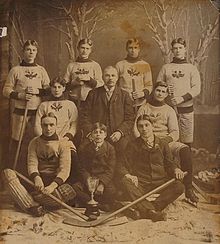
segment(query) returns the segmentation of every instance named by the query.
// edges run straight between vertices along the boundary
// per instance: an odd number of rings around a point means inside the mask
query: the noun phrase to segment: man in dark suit
[[[136,216],[140,216],[142,218],[149,218],[156,222],[159,221],[166,220],[166,214],[162,210],[166,208],[168,204],[174,201],[182,194],[184,189],[183,184],[178,180],[182,180],[184,176],[183,171],[179,169],[172,159],[171,152],[167,143],[154,135],[153,132],[153,128],[148,115],[144,114],[139,116],[136,121],[138,130],[141,135],[133,141],[129,142],[125,151],[121,156],[121,161],[119,162],[117,170],[121,180],[120,186],[124,187],[124,191],[131,201],[133,201],[155,188],[165,183],[169,178],[176,177],[177,181],[159,192],[159,194],[154,201],[144,200],[136,205],[137,212]]]
[[[132,101],[128,93],[117,86],[118,76],[118,72],[113,66],[109,66],[104,69],[103,76],[104,84],[105,85],[90,91],[84,105],[80,118],[80,125],[83,131],[84,137],[91,139],[90,135],[92,130],[92,126],[95,122],[99,122],[107,125],[107,139],[110,143],[114,145],[117,153],[123,151],[127,144],[128,138],[132,130],[133,125],[134,121],[134,110],[132,105]]]

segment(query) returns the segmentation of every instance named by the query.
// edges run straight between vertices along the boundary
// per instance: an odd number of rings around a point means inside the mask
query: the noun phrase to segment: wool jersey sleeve
[[[71,75],[72,65],[74,64],[70,63],[69,63],[67,67],[66,72],[64,76],[64,78],[67,84],[68,83],[71,81]]]
[[[37,154],[37,140],[35,137],[30,143],[28,147],[28,152],[27,163],[28,173],[31,178],[33,178],[38,175],[39,175],[38,164],[39,164]]]
[[[94,80],[98,81],[97,82],[97,83],[96,87],[100,87],[104,85],[104,83],[102,77],[102,71],[100,65],[98,63],[94,62]]]
[[[3,95],[8,98],[10,98],[11,93],[15,91],[14,89],[15,87],[17,76],[18,75],[16,75],[18,71],[17,72],[17,67],[13,67],[9,72],[9,73],[6,80],[3,90]]]
[[[190,76],[191,80],[191,91],[189,92],[192,96],[193,98],[200,94],[201,88],[201,84],[200,75],[198,69],[194,66],[192,67],[191,78]]]
[[[48,89],[49,88],[50,80],[50,79],[47,72],[44,67],[41,66],[42,72],[42,88],[44,89]]]
[[[178,141],[179,137],[179,129],[178,122],[177,118],[176,113],[173,108],[169,107],[167,116],[167,120],[168,132],[170,133],[167,135],[171,137],[173,141]]]
[[[41,122],[41,118],[45,113],[46,115],[46,102],[44,102],[40,104],[37,110],[35,118],[34,132],[36,136],[40,136],[42,133]]]
[[[77,108],[73,102],[69,101],[69,108],[68,112],[70,125],[69,129],[67,133],[70,133],[72,136],[73,138],[76,133],[77,126],[78,116],[78,112]]]
[[[144,91],[143,89],[144,93],[147,89],[148,91],[148,95],[151,93],[153,85],[152,82],[152,74],[151,69],[149,64],[147,62],[146,67],[146,72],[144,74]]]
[[[71,151],[69,147],[65,145],[67,144],[66,143],[62,141],[60,141],[59,150],[59,166],[57,171],[57,175],[54,181],[59,185],[60,185],[65,182],[68,178],[70,174],[71,164]]]

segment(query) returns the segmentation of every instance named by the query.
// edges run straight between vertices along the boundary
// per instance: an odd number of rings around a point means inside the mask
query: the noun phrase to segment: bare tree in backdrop
[[[198,41],[196,49],[192,47],[190,37],[193,33],[189,33],[190,29],[189,27],[191,22],[190,15],[190,6],[192,2],[188,0],[181,1],[175,0],[145,0],[136,2],[142,8],[146,18],[146,27],[150,29],[152,33],[152,38],[156,43],[160,50],[163,58],[164,63],[169,63],[171,60],[171,55],[170,44],[172,40],[177,37],[182,36],[186,41],[188,49],[188,53],[187,55],[191,63],[197,66],[200,71],[202,80],[202,91],[198,102],[201,104],[205,104],[213,103],[218,104],[219,100],[219,80],[216,80],[218,69],[215,70],[215,76],[212,74],[206,72],[206,65],[209,51],[214,41],[218,39],[217,35],[219,26],[219,18],[218,13],[215,19],[211,18],[211,12],[201,6],[201,1],[194,1],[195,8],[193,12],[196,16],[198,23],[201,35]]]

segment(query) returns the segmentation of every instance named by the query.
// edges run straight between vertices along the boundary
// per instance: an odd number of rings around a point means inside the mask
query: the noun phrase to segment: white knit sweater
[[[136,91],[144,91],[146,88],[150,93],[152,90],[152,76],[151,69],[149,64],[143,60],[139,60],[135,62],[130,62],[125,59],[126,60],[119,61],[116,65],[116,69],[118,70],[119,76],[119,86],[123,89],[127,91],[131,96],[131,92],[133,92],[135,87],[135,92]],[[138,104],[137,105],[143,104],[144,100],[144,98],[140,99]],[[135,86],[134,88],[131,81],[134,80]]]
[[[157,82],[163,81],[167,83],[169,85],[173,85],[174,89],[173,97],[174,96],[183,96],[188,93],[191,95],[191,99],[182,103],[177,106],[180,107],[188,107],[193,105],[193,98],[200,94],[201,86],[200,76],[199,72],[195,66],[189,63],[180,63],[182,64],[174,63],[171,63],[163,65],[162,69],[161,69],[157,78]]]
[[[9,73],[5,84],[3,90],[3,95],[8,98],[9,98],[11,93],[14,92],[24,92],[27,87],[29,86],[34,88],[43,89],[49,87],[50,80],[46,71],[43,67],[39,65],[33,66],[20,66],[20,65],[12,68]],[[28,109],[35,110],[36,110],[39,105],[41,101],[41,98],[37,95],[33,95],[30,101],[28,101]],[[25,107],[26,102],[24,100],[20,100],[16,99],[15,102],[15,108],[24,109]]]

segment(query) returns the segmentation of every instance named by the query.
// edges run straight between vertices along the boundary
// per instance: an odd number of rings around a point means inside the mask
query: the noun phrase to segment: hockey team
[[[10,70],[3,89],[3,95],[14,101],[14,109],[12,114],[11,139],[8,163],[2,172],[5,186],[15,202],[22,210],[35,216],[42,216],[46,211],[58,207],[57,203],[48,198],[48,194],[52,194],[73,207],[85,207],[90,198],[88,186],[88,177],[98,177],[98,184],[94,193],[94,198],[98,201],[100,209],[107,212],[117,210],[121,201],[133,201],[172,178],[176,178],[175,182],[159,192],[154,201],[144,200],[135,205],[132,211],[127,210],[125,214],[134,219],[147,218],[157,221],[166,220],[165,208],[185,191],[185,197],[194,203],[198,203],[198,198],[195,194],[192,187],[192,168],[191,146],[193,142],[194,128],[193,100],[200,92],[201,85],[199,72],[195,66],[186,61],[186,41],[181,38],[174,39],[171,44],[173,59],[171,63],[163,65],[155,82],[152,81],[151,65],[140,57],[141,46],[137,38],[127,40],[126,46],[127,58],[101,70],[100,64],[89,58],[94,43],[89,39],[81,39],[78,44],[78,56],[75,61],[68,64],[65,75],[50,80],[46,70],[35,62],[39,44],[34,40],[27,40],[23,47],[23,59],[21,63]],[[24,164],[29,178],[35,184],[34,188],[20,180],[16,172],[17,164]],[[28,132],[31,139],[28,146],[25,162],[18,159],[20,144]]]

